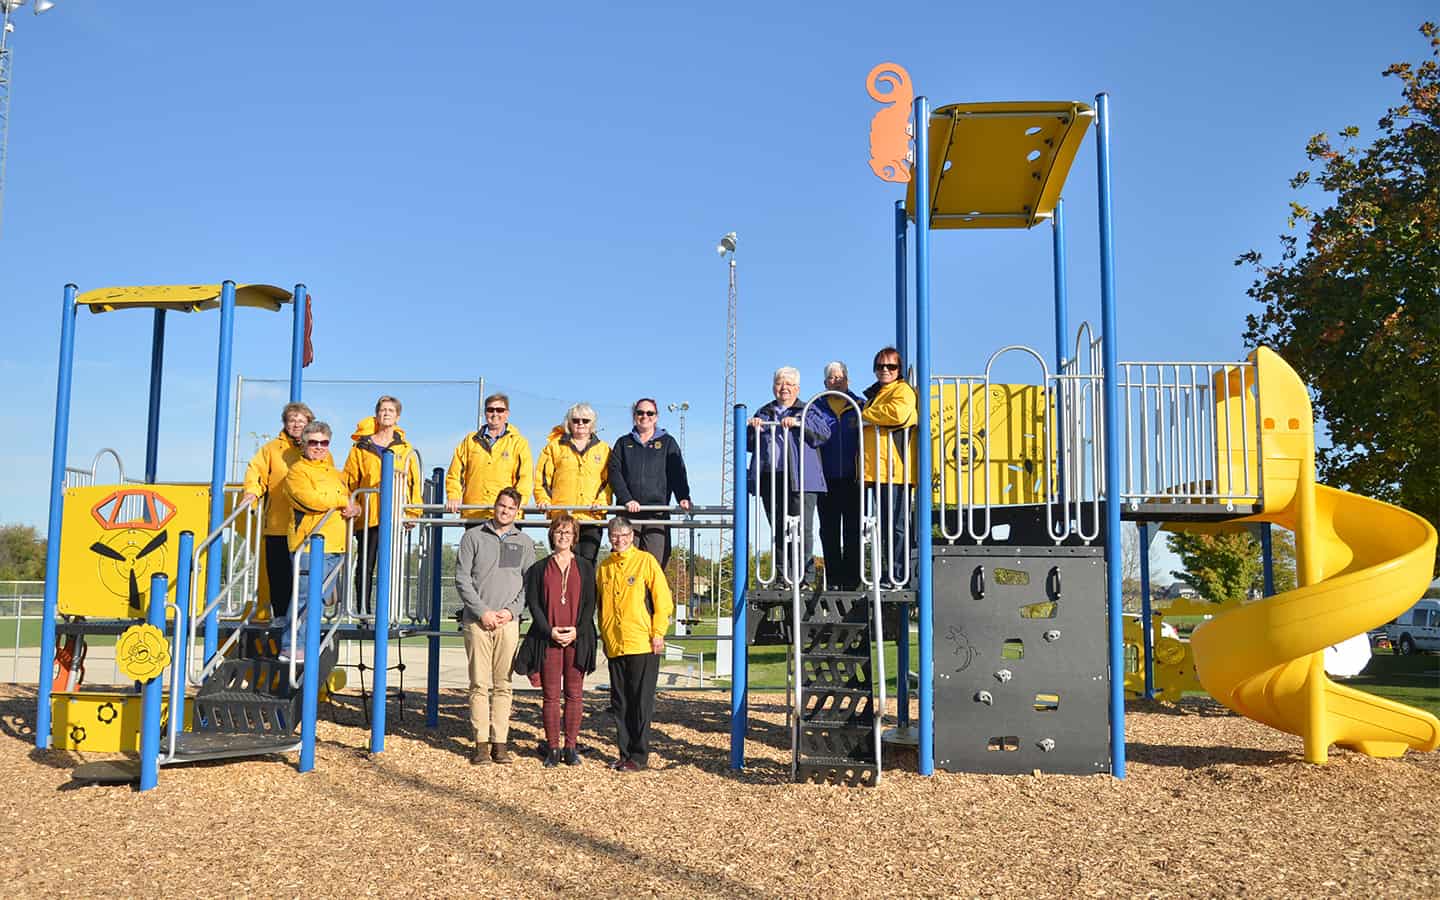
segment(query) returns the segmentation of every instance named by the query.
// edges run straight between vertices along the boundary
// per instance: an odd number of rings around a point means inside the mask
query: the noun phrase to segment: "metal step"
[[[161,759],[161,765],[172,765],[219,759],[291,753],[300,749],[301,743],[290,735],[271,735],[207,731],[203,732],[183,732],[177,735],[175,757]]]
[[[796,767],[796,779],[800,782],[828,783],[852,786],[873,786],[875,782],[876,770],[872,760],[868,762],[845,759],[810,758],[799,762]]]

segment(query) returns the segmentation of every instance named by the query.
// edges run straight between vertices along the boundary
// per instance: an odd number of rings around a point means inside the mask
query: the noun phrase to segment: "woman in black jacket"
[[[524,576],[526,602],[532,625],[516,658],[515,670],[522,675],[539,671],[542,691],[542,715],[547,749],[544,765],[552,768],[562,762],[575,767],[581,763],[576,747],[583,714],[583,681],[586,674],[594,671],[597,641],[595,618],[595,570],[590,563],[573,552],[579,526],[573,516],[559,512],[551,522],[548,531],[552,554],[531,566]]]

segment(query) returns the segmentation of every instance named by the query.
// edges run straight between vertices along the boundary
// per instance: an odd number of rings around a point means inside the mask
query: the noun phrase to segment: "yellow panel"
[[[935,473],[932,477],[934,502],[952,510],[961,504],[1011,505],[1042,502],[1045,498],[1044,472],[1046,395],[1038,385],[991,384],[988,388],[989,422],[986,421],[986,386],[982,383],[968,384],[952,380],[931,385],[932,459]],[[983,465],[984,481],[975,470],[976,463]]]
[[[88,306],[94,314],[125,308],[156,308],[186,312],[192,312],[218,308],[222,284],[202,285],[173,285],[100,288],[85,292],[77,297],[77,305]],[[236,286],[236,305],[277,311],[291,300],[291,291],[276,286],[261,284],[244,284]]]
[[[162,572],[168,577],[167,601],[174,602],[178,540],[181,530],[194,532],[197,543],[207,535],[209,488],[205,485],[151,485],[93,486],[69,488],[64,493],[57,609],[63,614],[102,618],[143,618],[153,573]],[[203,590],[195,590],[195,607],[203,603]],[[204,583],[203,558],[197,579]]]
[[[1215,487],[1219,496],[1237,495],[1237,503],[1257,503],[1260,488],[1257,414],[1256,369],[1249,367],[1230,367],[1216,373],[1212,384],[1215,407],[1217,465]],[[1267,487],[1265,502],[1268,507],[1285,506],[1293,492],[1293,485],[1288,492],[1271,496]],[[1294,464],[1285,459],[1276,459],[1275,466],[1282,467]]]
[[[1095,112],[1088,105],[1073,101],[952,104],[932,111],[928,130],[932,228],[1028,228],[1050,217],[1063,189],[1068,172]],[[907,207],[913,220],[915,205],[913,180],[907,192]]]
[[[58,692],[52,693],[52,746],[58,749],[97,752],[139,752],[139,734],[142,717],[142,699],[139,694],[116,692]],[[187,697],[184,727],[189,731],[193,718],[193,706]],[[162,721],[168,713],[168,699],[162,699]]]

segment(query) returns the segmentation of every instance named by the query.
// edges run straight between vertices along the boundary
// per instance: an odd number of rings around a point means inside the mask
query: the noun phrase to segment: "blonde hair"
[[[575,416],[586,417],[590,418],[591,432],[592,436],[598,432],[598,417],[593,407],[589,404],[583,401],[574,404],[568,408],[560,424],[564,435],[571,436],[571,418]]]

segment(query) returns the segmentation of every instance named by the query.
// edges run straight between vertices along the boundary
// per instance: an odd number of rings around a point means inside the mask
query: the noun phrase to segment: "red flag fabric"
[[[307,292],[305,299],[304,330],[304,342],[302,364],[302,368],[307,367],[314,361],[314,350],[312,342],[313,324],[312,295]]]

